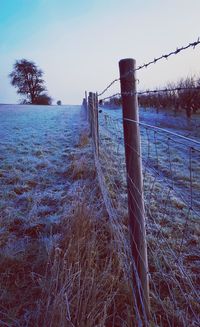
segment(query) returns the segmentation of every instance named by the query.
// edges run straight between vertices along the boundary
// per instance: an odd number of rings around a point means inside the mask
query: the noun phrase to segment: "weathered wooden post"
[[[133,274],[134,281],[137,285],[137,298],[138,306],[142,314],[146,314],[147,318],[149,315],[149,296],[148,273],[147,251],[145,225],[145,215],[143,195],[143,181],[142,174],[141,153],[140,136],[139,119],[137,98],[136,89],[136,78],[135,73],[136,61],[133,59],[124,59],[119,62],[121,89],[123,114],[123,119],[124,139],[127,174],[128,198],[128,203],[129,217],[131,236],[131,245],[133,258],[135,263],[136,273],[139,276],[135,276],[135,271]],[[139,285],[138,286],[138,280],[139,278]]]
[[[88,102],[87,91],[85,91],[85,106],[86,116],[86,120],[88,116]]]
[[[93,108],[92,110],[93,100],[93,96],[92,92],[89,92],[88,101],[88,120],[90,128],[90,136],[92,136],[92,114]]]
[[[92,100],[91,113],[92,126],[91,124],[92,128],[91,126],[92,133],[92,137],[94,145],[95,147],[95,95],[96,94],[92,93]]]
[[[97,156],[99,156],[99,104],[98,97],[98,93],[96,93],[96,111],[97,119],[96,123],[97,125]]]
[[[83,99],[82,106],[84,109],[84,117],[87,121],[88,119],[88,115],[87,100],[87,91],[85,91],[85,97]]]
[[[88,106],[90,114],[90,136],[92,137],[95,151],[95,153],[98,157],[99,151],[99,147],[98,130],[99,132],[98,123],[98,98],[96,93],[94,93],[90,92],[89,95],[88,102]]]
[[[87,107],[87,91],[85,91],[85,95],[86,105]]]
[[[97,93],[94,93],[93,96],[94,104],[93,109],[94,109],[93,113],[94,121],[94,138],[95,152],[98,158],[99,152],[99,133],[98,116],[98,97]]]

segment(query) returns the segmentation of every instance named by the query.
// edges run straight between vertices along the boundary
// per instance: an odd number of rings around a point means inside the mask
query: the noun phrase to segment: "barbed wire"
[[[135,94],[140,95],[146,94],[165,93],[178,91],[191,90],[196,90],[200,89],[200,86],[195,86],[197,87],[180,87],[170,88],[160,89],[150,90],[135,92],[136,93],[132,92],[128,92],[124,95],[131,95]]]
[[[121,77],[122,78],[123,78],[136,71],[138,71],[144,68],[148,68],[150,65],[155,64],[159,61],[163,60],[164,59],[168,59],[170,56],[175,55],[176,55],[187,49],[192,47],[193,49],[197,48],[195,47],[200,44],[200,38],[198,37],[197,41],[189,43],[188,45],[180,47],[178,48],[177,46],[176,50],[170,52],[159,57],[155,58],[147,63],[145,63],[139,66],[134,70],[131,70]],[[120,81],[120,78],[117,78],[108,84],[108,85],[102,92],[98,93],[98,96],[100,96],[107,92],[108,89],[114,84],[119,81]]]
[[[135,71],[142,70],[140,69],[146,68],[151,65],[154,64],[163,59],[168,59],[170,56],[179,54],[181,52],[191,47],[193,47],[193,50],[199,43],[200,45],[200,41],[199,37],[198,37],[197,41],[190,43],[188,45],[180,47],[181,48],[176,48],[176,50],[175,51],[171,51],[170,53],[162,55],[162,56],[155,58],[147,63],[143,64],[144,65],[138,66],[135,70]]]
[[[104,98],[99,100],[101,102],[114,98],[118,96],[125,95],[125,96],[134,95],[142,95],[149,94],[164,93],[180,91],[187,91],[185,90],[191,91],[196,90],[200,90],[200,86],[195,86],[197,87],[182,87],[168,88],[160,89],[148,90],[136,92],[127,92],[119,93],[119,92],[110,96]]]
[[[100,96],[104,94],[113,84],[120,80],[120,78],[116,78],[118,79],[113,80],[102,92],[97,95]]]

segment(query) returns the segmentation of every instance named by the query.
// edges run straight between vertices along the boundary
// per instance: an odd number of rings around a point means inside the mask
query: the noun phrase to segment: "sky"
[[[18,103],[20,98],[15,89],[10,83],[8,76],[11,71],[15,61],[23,58],[34,61],[44,72],[44,78],[49,95],[53,98],[55,104],[59,99],[64,104],[81,104],[85,90],[99,93],[114,79],[119,77],[118,63],[120,59],[129,58],[134,58],[139,65],[177,48],[197,40],[200,35],[200,22],[199,18],[200,0],[78,0],[0,0],[0,103]],[[178,55],[138,72],[137,78],[139,79],[138,89],[143,90],[163,86],[167,83],[189,76],[200,76],[200,45],[193,49],[189,49]],[[104,96],[109,96],[119,91],[120,87],[119,83],[115,83]]]

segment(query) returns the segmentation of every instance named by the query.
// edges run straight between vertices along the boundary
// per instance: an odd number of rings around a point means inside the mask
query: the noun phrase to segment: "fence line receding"
[[[136,68],[135,63],[132,59],[120,61],[120,77],[112,82],[100,94],[90,93],[84,103],[90,125],[91,134],[94,146],[95,162],[101,190],[111,223],[119,241],[116,245],[122,253],[122,260],[128,276],[132,281],[131,285],[134,299],[134,317],[133,326],[148,326],[153,324],[157,326],[200,326],[200,305],[199,301],[200,289],[199,271],[200,255],[199,243],[200,235],[199,223],[200,219],[200,142],[171,131],[138,120],[137,101],[139,94],[136,89],[136,71],[189,48],[195,47],[200,43],[199,38],[197,41]],[[98,96],[102,95],[118,80],[121,84],[121,92],[107,98],[121,96],[123,114],[121,119],[115,119],[103,107],[99,108]],[[148,258],[147,264],[146,250]]]

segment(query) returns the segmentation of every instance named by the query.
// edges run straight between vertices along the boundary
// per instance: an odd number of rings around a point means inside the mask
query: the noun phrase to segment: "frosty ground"
[[[1,125],[0,136],[0,158],[1,162],[0,173],[0,188],[1,200],[0,207],[1,215],[10,218],[17,218],[33,222],[42,219],[42,222],[47,221],[57,221],[63,215],[67,204],[62,205],[66,195],[69,191],[70,184],[66,177],[68,166],[70,162],[69,157],[73,155],[73,149],[77,139],[78,126],[80,123],[80,107],[56,107],[12,106],[0,106]]]
[[[0,207],[0,325],[16,327],[21,326],[79,326],[83,327],[106,326],[113,324],[117,326],[127,325],[132,326],[133,322],[133,307],[131,297],[131,290],[121,263],[122,257],[116,249],[116,236],[113,234],[98,186],[93,157],[91,142],[88,137],[88,131],[79,106],[46,107],[34,106],[7,106],[0,106],[1,129],[0,134],[0,155],[1,159],[0,178],[0,192],[1,196]]]
[[[100,157],[109,193],[120,214],[119,226],[113,226],[109,219],[99,187],[94,161],[91,141],[81,107],[77,106],[0,106],[1,129],[0,134],[0,264],[0,326],[38,326],[123,327],[132,327],[141,324],[136,318],[132,289],[124,265],[124,258],[130,259],[128,250],[119,246],[120,242],[128,239],[127,203],[123,208],[126,190],[124,170],[124,158],[121,151],[122,125],[107,119],[100,127]],[[148,205],[148,216],[147,231],[152,311],[153,317],[152,326],[195,326],[198,321],[197,287],[199,279],[197,262],[199,261],[198,240],[200,233],[198,219],[187,213],[187,207],[167,184],[172,177],[168,160],[168,148],[162,138],[149,137],[147,132],[142,132],[142,143],[143,151],[153,168],[145,172],[145,200]],[[184,116],[176,117],[172,114],[162,113],[157,114],[155,110],[140,110],[141,119],[146,123],[156,125],[198,139],[198,115],[189,125]],[[182,180],[188,170],[184,149],[175,152],[170,159],[181,174],[178,181]],[[114,119],[121,116],[120,110],[103,110]],[[193,169],[198,177],[199,160],[194,160]],[[163,175],[161,179],[152,173],[158,168]],[[199,180],[194,186],[195,193],[199,188]],[[159,162],[155,162],[157,155],[155,149],[159,152]],[[123,234],[117,236],[117,229]],[[104,132],[111,128],[111,133]],[[149,149],[148,142],[153,144]],[[163,176],[167,182],[163,183]]]

